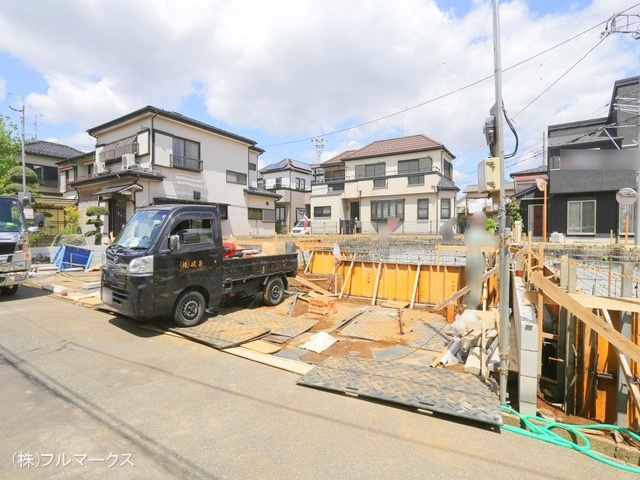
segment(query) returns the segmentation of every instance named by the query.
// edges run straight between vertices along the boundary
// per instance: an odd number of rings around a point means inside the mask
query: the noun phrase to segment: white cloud
[[[178,110],[183,99],[197,90],[213,120],[223,121],[237,129],[254,128],[294,139],[318,134],[396,112],[467,85],[494,72],[490,2],[474,1],[471,10],[462,18],[440,9],[434,0],[407,0],[392,3],[385,0],[323,1],[210,1],[146,0],[119,2],[92,0],[68,0],[64,2],[40,2],[37,8],[24,9],[21,2],[8,2],[0,15],[0,48],[43,74],[49,89],[27,96],[28,105],[51,122],[68,120],[85,129],[147,104]],[[458,157],[458,180],[474,174],[475,164],[486,152],[481,127],[494,98],[493,81],[489,81],[400,115],[331,137],[324,159],[352,141],[361,146],[375,139],[399,135],[403,122],[405,135],[423,133],[446,144]],[[608,101],[614,80],[635,74],[637,63],[632,40],[621,35],[609,38],[515,120],[524,143],[538,140],[546,125],[585,118]],[[581,11],[539,15],[523,0],[501,2],[502,60],[504,69],[548,48],[628,7],[628,0],[595,0]],[[599,28],[575,40],[514,69],[504,72],[504,97],[509,113],[514,116],[598,42]],[[297,159],[313,162],[316,155],[310,143],[300,143]],[[262,156],[277,161],[278,146]]]

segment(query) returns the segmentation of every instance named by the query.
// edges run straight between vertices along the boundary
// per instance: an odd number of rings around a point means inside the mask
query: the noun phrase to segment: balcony
[[[258,187],[265,190],[269,190],[288,189],[300,191],[304,192],[311,190],[306,188],[307,185],[306,182],[298,183],[294,180],[290,182],[288,178],[272,178],[268,179],[258,179]]]
[[[181,169],[198,172],[202,172],[203,168],[203,161],[199,159],[192,158],[184,156],[170,155],[170,166],[174,168]]]

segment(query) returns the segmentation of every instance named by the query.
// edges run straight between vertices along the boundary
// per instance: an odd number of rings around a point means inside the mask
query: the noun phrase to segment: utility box
[[[478,166],[478,190],[481,192],[492,192],[499,191],[501,184],[499,162],[499,157],[488,157],[480,162]]]

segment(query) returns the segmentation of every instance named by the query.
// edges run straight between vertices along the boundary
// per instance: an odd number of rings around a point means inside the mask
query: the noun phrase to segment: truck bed
[[[244,258],[232,258],[224,259],[223,264],[223,277],[225,283],[282,274],[288,276],[295,276],[298,264],[298,255],[295,253],[289,254],[269,255]]]

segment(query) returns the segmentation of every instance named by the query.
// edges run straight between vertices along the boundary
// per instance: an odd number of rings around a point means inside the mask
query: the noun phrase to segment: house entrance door
[[[542,236],[543,224],[543,205],[529,205],[529,231],[532,231],[532,236]]]
[[[109,233],[112,233],[114,237],[118,235],[126,223],[126,209],[127,197],[121,194],[114,193],[112,198],[109,201]]]

